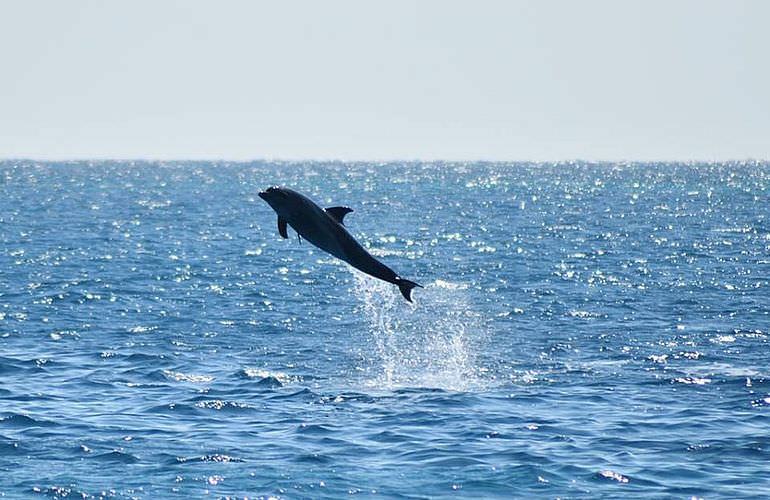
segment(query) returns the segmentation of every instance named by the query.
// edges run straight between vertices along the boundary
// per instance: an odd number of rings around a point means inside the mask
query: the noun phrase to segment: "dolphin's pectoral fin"
[[[279,215],[277,221],[279,234],[285,239],[289,238],[288,237],[287,228],[287,221],[281,217]]]
[[[353,211],[351,208],[342,206],[336,206],[334,207],[330,207],[325,209],[325,211],[339,223],[344,225],[343,219],[346,214]]]

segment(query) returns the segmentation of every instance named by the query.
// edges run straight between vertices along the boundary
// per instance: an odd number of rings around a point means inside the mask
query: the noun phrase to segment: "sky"
[[[582,0],[495,1],[407,0],[168,1],[0,0],[0,158],[71,159],[499,160],[512,161],[604,160],[618,161],[770,159],[770,2],[762,0]]]

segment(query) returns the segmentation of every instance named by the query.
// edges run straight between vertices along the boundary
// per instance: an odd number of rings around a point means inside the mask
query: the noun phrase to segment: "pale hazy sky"
[[[0,0],[0,158],[327,159],[657,160],[770,158],[770,1],[649,0],[639,1],[448,1],[444,0],[378,1],[118,1]]]

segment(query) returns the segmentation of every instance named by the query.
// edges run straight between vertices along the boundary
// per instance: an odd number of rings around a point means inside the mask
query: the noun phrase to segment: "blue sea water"
[[[44,162],[0,162],[0,495],[10,498],[712,498],[757,498],[770,493],[770,164],[764,163],[706,164],[290,163]],[[361,274],[305,242],[278,237],[275,214],[256,194],[274,183],[291,186],[325,206],[348,205],[347,227],[371,252],[402,275],[422,284],[410,306],[394,287]]]

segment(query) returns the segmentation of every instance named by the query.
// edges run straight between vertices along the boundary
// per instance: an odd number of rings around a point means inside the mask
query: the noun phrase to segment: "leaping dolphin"
[[[344,217],[347,213],[352,212],[351,208],[339,206],[324,209],[305,196],[291,189],[276,186],[259,193],[260,197],[268,203],[278,215],[278,232],[284,238],[288,238],[287,225],[291,226],[299,235],[322,250],[346,262],[355,268],[374,277],[396,285],[406,300],[412,303],[411,292],[414,287],[422,287],[419,284],[399,277],[394,271],[373,257],[346,229],[343,224]]]

